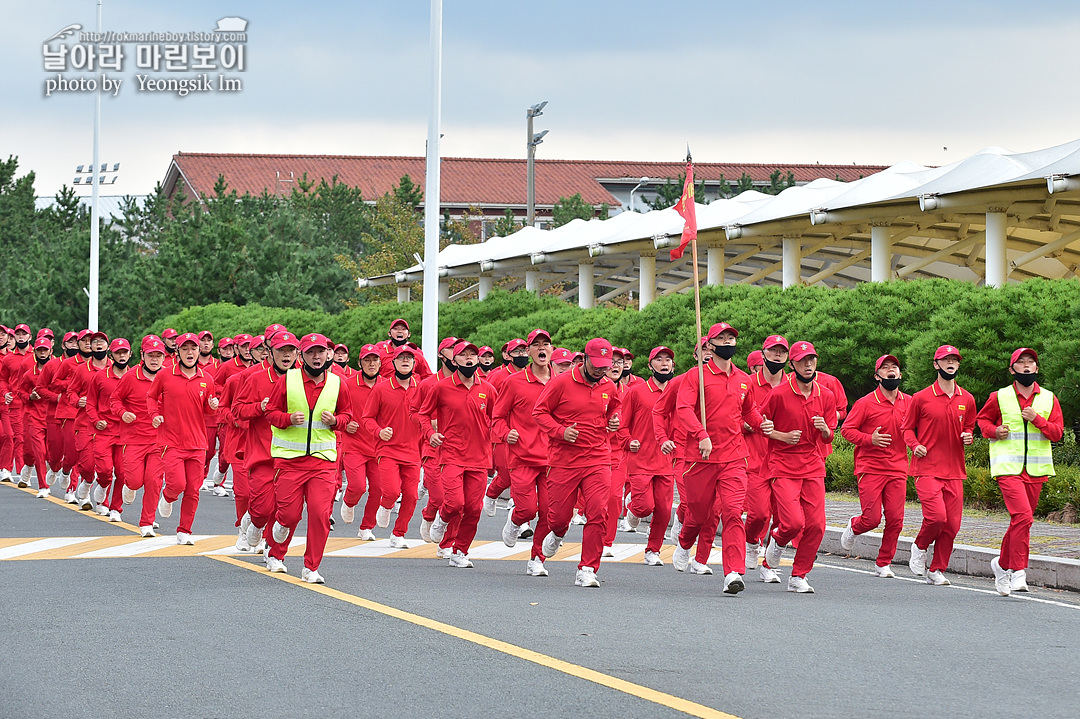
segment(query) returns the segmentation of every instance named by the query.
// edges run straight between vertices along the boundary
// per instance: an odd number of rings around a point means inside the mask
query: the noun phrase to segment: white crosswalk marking
[[[98,537],[62,537],[41,539],[0,549],[0,560],[12,559],[27,555],[93,541],[101,538]]]
[[[501,559],[518,554],[523,554],[529,552],[531,545],[531,541],[519,541],[515,547],[507,547],[503,542],[491,542],[478,546],[474,544],[467,555],[471,559]]]
[[[220,549],[201,552],[197,553],[203,556],[226,555],[238,555],[243,556],[245,553],[237,551],[234,544]],[[295,535],[290,543],[289,547],[290,551],[298,547],[304,547],[306,544],[306,535]]]
[[[72,558],[111,558],[136,556],[158,550],[177,546],[176,536],[159,536],[138,541],[76,555]],[[193,541],[205,540],[214,535],[193,535]]]
[[[371,542],[366,542],[350,547],[332,552],[328,552],[325,556],[344,557],[377,557],[389,555],[406,550],[398,548],[389,547],[389,539],[382,539]],[[418,546],[424,542],[414,540],[409,544],[410,548]]]

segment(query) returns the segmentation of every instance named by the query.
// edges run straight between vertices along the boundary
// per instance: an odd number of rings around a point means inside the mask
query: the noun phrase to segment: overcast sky
[[[445,156],[524,157],[525,108],[544,99],[550,102],[535,128],[551,130],[537,154],[546,158],[679,160],[688,141],[697,161],[946,164],[991,145],[1024,152],[1080,138],[1080,89],[1074,61],[1080,30],[1080,2],[1029,0],[1023,3],[991,0],[807,2],[538,0],[446,0],[444,5],[443,152]],[[102,100],[102,160],[123,163],[120,181],[106,193],[145,194],[162,178],[175,151],[423,155],[430,101],[429,2],[422,0],[288,2],[275,0],[187,0],[181,3],[104,0],[103,29],[132,32],[211,31],[225,15],[249,21],[241,93],[190,95],[136,93],[135,44],[128,46],[119,96]],[[7,1],[0,8],[0,156],[18,155],[21,172],[36,171],[38,195],[52,194],[73,177],[73,168],[92,159],[92,93],[45,94],[42,42],[72,22],[94,29],[96,0],[55,0],[39,3]],[[162,71],[156,77],[191,77]]]

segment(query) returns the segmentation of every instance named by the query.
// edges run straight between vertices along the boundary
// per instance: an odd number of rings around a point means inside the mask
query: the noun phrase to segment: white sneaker
[[[502,531],[502,540],[507,547],[515,547],[522,528],[512,522],[512,513],[508,512],[508,515]]]
[[[211,492],[214,488],[216,486],[214,481],[211,477],[204,480],[200,488],[200,492],[201,491]]]
[[[94,509],[93,503],[90,497],[88,496],[83,499],[76,502],[79,506],[82,511],[90,511]]]
[[[994,557],[990,563],[991,568],[995,576],[995,588],[1000,595],[1005,597],[1009,596],[1012,590],[1012,584],[1009,570],[1004,569],[1000,566],[999,557]]]
[[[690,549],[684,549],[677,543],[672,558],[673,565],[676,570],[683,573],[689,565],[690,559]]]
[[[36,498],[48,498],[51,494],[51,490],[47,487],[39,490],[36,495]]]
[[[586,525],[587,521],[586,517],[575,510],[570,523],[572,525]]]
[[[420,524],[420,534],[421,538],[424,542],[431,543],[432,539],[430,535],[430,531],[432,524],[432,522],[426,520],[422,520]]]
[[[926,583],[935,586],[948,586],[951,584],[942,571],[927,571],[925,576],[926,578]]]
[[[64,502],[70,504],[76,504],[76,498],[74,492],[66,492],[65,495]]]
[[[804,577],[791,576],[788,581],[787,592],[806,593],[814,593],[814,589],[809,584]]]
[[[107,493],[106,488],[99,484],[95,483],[93,487],[93,493],[92,491],[93,500],[96,504],[100,504],[106,501]]]
[[[840,538],[840,544],[843,549],[850,552],[853,548],[855,539],[855,534],[852,527],[853,521],[854,518],[850,518]]]
[[[75,495],[77,499],[82,500],[88,497],[91,489],[90,485],[83,480],[80,480],[75,491]]]
[[[758,555],[759,545],[756,543],[746,543],[745,561],[745,565],[748,571],[758,566]]]
[[[246,530],[246,536],[248,545],[252,547],[256,547],[262,539],[264,528],[256,526],[250,522]]]
[[[355,515],[355,507],[351,507],[344,503],[342,503],[340,509],[340,514],[342,521],[346,524],[350,524],[354,521]]]
[[[917,576],[924,576],[926,571],[926,558],[927,550],[919,549],[913,541],[910,548],[910,556],[908,565],[911,572]]]
[[[265,564],[270,573],[287,573],[287,569],[283,561],[275,558],[267,553],[265,560]]]
[[[408,545],[404,537],[400,537],[395,535],[392,535],[389,540],[389,547],[397,549],[407,549]]]
[[[544,577],[549,575],[548,570],[546,569],[542,560],[538,558],[532,558],[528,561],[526,574],[529,576]]]
[[[229,497],[229,492],[222,486],[215,486],[212,491],[212,495],[219,497]]]
[[[637,532],[636,525],[631,525],[628,518],[629,516],[620,519],[617,529],[618,532],[635,533]]]
[[[765,555],[765,562],[771,567],[775,569],[780,567],[783,554],[783,548],[776,542],[775,538],[770,537],[770,538]]]
[[[473,563],[468,559],[467,555],[459,551],[457,551],[452,553],[449,559],[449,566],[457,568],[473,568]]]
[[[29,485],[32,473],[32,469],[30,465],[25,465],[21,471],[18,486],[20,488],[24,488]]]
[[[677,544],[679,535],[681,533],[682,523],[679,521],[676,510],[673,510],[672,515],[672,525],[669,531],[669,540],[673,543]]]
[[[100,504],[95,510],[95,513],[103,517],[108,517],[110,513],[108,506],[104,504]]]
[[[130,488],[125,485],[122,490],[122,497],[123,503],[127,505],[131,505],[134,501],[136,497],[136,491]]]
[[[122,517],[121,512],[117,510],[110,510],[109,513],[109,522],[122,522]]]
[[[486,515],[490,517],[495,516],[496,512],[496,499],[485,495],[483,502],[483,510]]]
[[[391,512],[391,508],[387,508],[380,506],[377,511],[375,517],[377,526],[384,528],[389,526]]]
[[[603,546],[602,557],[607,558],[613,558],[614,556],[613,550],[612,546]]]
[[[285,542],[289,536],[289,528],[282,525],[279,522],[275,521],[272,530],[272,534],[274,541],[280,544]]]
[[[725,576],[724,581],[723,593],[733,595],[745,590],[745,585],[741,575],[736,572],[730,572]]]
[[[168,518],[171,516],[173,509],[173,502],[167,502],[164,496],[162,494],[157,507],[157,514],[163,518]]]
[[[302,568],[301,578],[303,582],[314,584],[325,584],[324,578],[319,573],[317,570],[311,570],[306,567]]]
[[[689,565],[690,573],[700,575],[713,575],[713,570],[706,564],[697,562],[696,559],[690,559]]]
[[[759,578],[761,582],[768,584],[775,583],[781,583],[781,579],[777,571],[764,564],[760,564],[758,567]]]
[[[438,548],[436,555],[438,559],[448,559],[452,556],[453,552],[453,547],[448,547],[444,548]]]
[[[628,511],[624,519],[625,522],[628,527],[628,531],[636,531],[636,528],[639,526],[641,519],[632,513]]]
[[[545,537],[542,544],[542,551],[545,557],[550,558],[554,556],[558,551],[562,544],[563,538],[556,535],[552,532],[549,532]]]
[[[374,541],[377,539],[372,530],[368,529],[362,529],[358,531],[357,537],[363,541]]]
[[[525,523],[527,524],[521,526],[521,530],[518,536],[518,539],[525,539],[532,538],[534,534],[534,530],[529,523]]]
[[[437,514],[429,530],[429,535],[433,543],[441,543],[447,527],[447,523],[442,518],[440,514]]]
[[[55,485],[59,480],[61,476],[61,473],[57,471],[50,471],[47,475],[46,479],[47,483],[50,487]]]
[[[152,526],[140,526],[140,535],[145,538],[149,538],[157,536]]]
[[[193,546],[195,543],[191,535],[187,533],[181,532],[177,532],[176,537],[176,543],[179,545]]]
[[[242,527],[238,531],[238,535],[235,544],[235,550],[245,553],[251,553],[254,547],[248,542],[247,533]]]
[[[591,587],[596,588],[600,587],[600,583],[596,576],[595,571],[590,567],[584,567],[577,570],[575,581],[575,586],[584,587]]]
[[[266,551],[266,544],[265,540],[260,538],[259,543],[253,547],[253,553],[257,555],[264,555]]]
[[[892,570],[890,565],[886,565],[884,566],[877,566],[875,569],[875,576],[879,578],[893,578],[896,576]]]
[[[664,564],[660,557],[659,553],[646,551],[644,557],[644,564],[648,566],[663,566]]]
[[[11,482],[11,471],[8,469],[2,469],[0,472],[0,482]]]
[[[1011,574],[1010,579],[1011,591],[1016,592],[1021,592],[1026,593],[1030,591],[1026,581],[1026,570],[1010,570]]]

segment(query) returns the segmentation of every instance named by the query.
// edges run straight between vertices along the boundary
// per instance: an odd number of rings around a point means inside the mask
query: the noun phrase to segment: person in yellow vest
[[[991,561],[997,592],[1006,597],[1012,592],[1027,592],[1026,573],[1029,556],[1029,536],[1034,514],[1044,482],[1055,475],[1052,457],[1052,442],[1060,441],[1064,431],[1063,415],[1058,400],[1053,393],[1037,384],[1038,356],[1034,349],[1020,347],[1011,354],[1009,369],[1014,381],[1008,386],[992,393],[976,418],[982,435],[990,440],[991,475],[997,480],[1011,520],[1002,541],[999,556]]]
[[[308,334],[300,340],[302,366],[288,371],[284,382],[275,382],[272,394],[261,402],[272,432],[270,454],[274,462],[277,518],[272,530],[275,543],[266,562],[271,571],[286,571],[283,562],[291,533],[299,523],[307,504],[306,548],[301,578],[304,582],[323,584],[324,580],[318,571],[330,529],[330,520],[337,487],[337,448],[335,426],[345,426],[353,419],[348,394],[342,390],[340,376],[328,370],[332,364],[333,344],[322,334]]]

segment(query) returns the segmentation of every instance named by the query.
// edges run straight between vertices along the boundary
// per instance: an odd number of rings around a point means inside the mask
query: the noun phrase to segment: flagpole
[[[696,236],[691,240],[692,252],[692,263],[695,309],[696,331],[695,342],[699,342],[702,335],[702,327],[698,261],[698,250]],[[707,430],[706,421],[704,380],[703,359],[703,348],[699,347],[698,356],[698,368],[699,402],[702,427]]]

